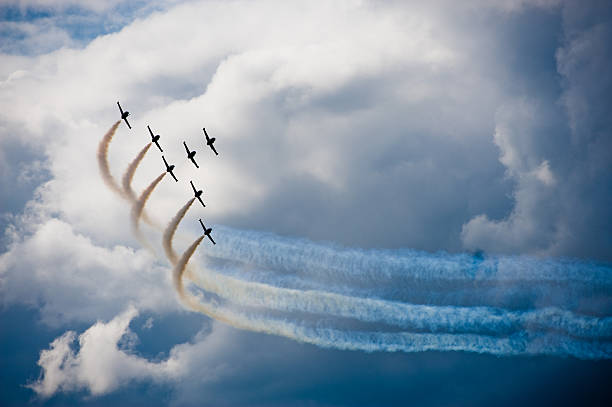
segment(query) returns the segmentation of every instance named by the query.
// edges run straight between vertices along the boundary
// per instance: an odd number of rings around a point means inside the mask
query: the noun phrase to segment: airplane
[[[216,244],[212,237],[211,236],[212,228],[206,228],[202,222],[202,221],[200,218],[199,221],[204,230],[204,235],[208,237],[214,245],[215,244]]]
[[[131,128],[131,127],[127,119],[128,115],[129,117],[129,112],[127,111],[124,112],[121,107],[118,101],[117,104],[121,113],[121,119],[123,119],[127,125],[130,130]]]
[[[216,138],[210,138],[207,133],[205,129],[204,127],[203,130],[207,141],[206,143],[213,151],[217,156],[218,154],[213,144],[215,142]]]
[[[149,126],[147,126],[147,127],[149,131],[151,136],[152,142],[156,144],[160,151],[160,152],[164,152],[158,143],[159,138],[160,140],[160,135],[154,135]]]
[[[199,167],[194,158],[195,154],[196,156],[196,151],[190,151],[187,146],[185,142],[185,140],[183,143],[185,147],[187,153],[188,159],[189,159],[193,162],[197,169]]]
[[[177,183],[178,181],[178,180],[172,172],[175,167],[174,165],[168,165],[167,161],[166,161],[164,156],[162,154],[162,158],[166,167],[166,172],[170,173]]]
[[[190,183],[194,192],[195,197],[199,200],[203,207],[206,207],[201,198],[201,196],[203,192],[202,190],[196,190],[196,189],[192,181],[190,179]]]

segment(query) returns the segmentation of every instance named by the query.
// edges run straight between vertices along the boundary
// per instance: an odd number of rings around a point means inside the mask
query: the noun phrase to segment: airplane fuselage
[[[171,166],[167,166],[166,172],[172,172],[175,167],[175,165],[169,165]]]
[[[207,140],[207,145],[211,145],[215,142],[216,138],[211,138]]]
[[[155,142],[156,142],[160,139],[160,135],[155,135],[157,136],[152,137],[152,141]]]
[[[192,158],[196,155],[196,151],[192,151],[188,154],[188,158],[190,159],[194,159]]]
[[[201,196],[203,192],[204,191],[200,190],[196,192],[195,193],[195,197],[197,198]]]
[[[121,116],[122,119],[126,119],[129,115],[129,113],[130,112],[126,111],[122,113]]]

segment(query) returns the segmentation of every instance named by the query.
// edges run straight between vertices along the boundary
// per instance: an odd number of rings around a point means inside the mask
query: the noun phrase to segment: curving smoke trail
[[[198,301],[196,297],[185,291],[183,284],[183,275],[190,259],[205,236],[201,236],[192,243],[179,259],[173,271],[173,280],[180,297],[188,306],[211,317],[242,329],[284,336],[291,339],[324,347],[349,350],[376,351],[398,351],[413,352],[433,350],[442,351],[457,350],[502,355],[541,354],[571,356],[583,359],[612,359],[612,344],[604,342],[584,341],[548,334],[531,334],[521,333],[505,337],[471,334],[414,333],[408,332],[390,333],[346,331],[327,328],[314,328],[284,320],[240,314],[209,301]]]
[[[371,351],[394,351],[459,350],[500,355],[543,354],[570,356],[586,359],[612,359],[612,317],[582,316],[557,307],[512,310],[491,306],[487,302],[496,296],[496,289],[515,291],[518,297],[526,291],[526,285],[546,286],[545,293],[549,294],[559,287],[573,293],[574,286],[584,287],[584,292],[597,292],[608,300],[612,279],[612,268],[606,265],[565,260],[540,260],[526,257],[453,255],[442,253],[431,254],[409,250],[394,251],[350,249],[264,234],[217,227],[219,244],[212,253],[216,257],[261,268],[272,284],[245,280],[207,269],[188,273],[198,287],[238,306],[263,309],[238,312],[212,299],[184,290],[183,279],[189,261],[205,236],[200,237],[179,257],[174,250],[172,242],[179,224],[195,200],[191,198],[177,213],[164,230],[162,242],[165,254],[173,265],[173,281],[180,299],[192,309],[238,328],[284,336],[298,341],[340,349]],[[110,173],[107,158],[108,148],[118,125],[118,120],[105,135],[98,148],[98,161],[102,178],[112,190],[133,203],[131,217],[134,234],[148,247],[138,228],[147,200],[167,172],[160,174],[137,198],[130,185],[135,172],[151,145],[147,144],[129,165],[123,177],[121,189]],[[484,292],[485,306],[429,305],[377,298],[376,289],[382,285],[401,291],[422,291],[426,288],[454,294],[443,298],[453,301],[457,292],[470,297]],[[363,322],[391,325],[410,332],[366,332],[309,325],[307,321],[296,322],[300,313],[355,319]],[[271,311],[291,314],[291,321],[265,315]],[[300,289],[281,286],[288,283],[317,289]]]
[[[190,273],[191,278],[200,288],[243,306],[254,307],[264,307],[285,312],[302,312],[357,319],[361,321],[394,325],[405,329],[438,332],[463,333],[468,332],[480,334],[498,335],[525,334],[529,332],[549,331],[560,334],[593,339],[612,337],[612,318],[600,318],[581,316],[556,308],[548,308],[525,311],[512,311],[491,307],[468,307],[417,305],[377,299],[353,297],[315,290],[306,291],[276,287],[255,282],[247,282],[208,270],[200,270],[199,274]],[[166,255],[172,264],[176,266],[175,285],[182,299],[192,308],[211,315],[213,311],[211,307],[199,308],[194,300],[185,295],[182,283],[186,263],[177,265],[178,256],[171,245],[176,229],[194,200],[193,197],[179,210],[164,232],[163,245]],[[188,261],[201,241],[199,238],[186,252]],[[224,316],[225,322],[235,324],[236,320],[229,320]]]
[[[131,184],[137,168],[151,146],[153,144],[150,142],[140,151],[134,159],[128,166],[122,178],[122,183],[123,191],[125,195],[133,204],[137,201],[137,197],[131,186]],[[149,217],[145,211],[143,211],[142,216],[143,221],[150,225],[154,225],[157,226]]]
[[[129,165],[126,170],[122,178],[122,185],[125,195],[133,202],[137,201],[137,196],[131,187],[131,183],[133,179],[136,170],[149,149],[153,143],[148,143],[138,154],[134,159]]]
[[[180,222],[184,217],[188,210],[191,206],[195,200],[195,197],[189,200],[177,213],[172,219],[169,223],[163,234],[162,244],[167,258],[173,266],[177,264],[178,258],[176,253],[173,248],[173,238],[175,234],[177,228]]]
[[[109,146],[118,127],[121,121],[119,120],[113,124],[113,125],[107,132],[99,144],[97,155],[99,170],[104,181],[109,188],[123,198],[125,198],[125,195],[123,191],[115,180],[110,172],[107,156]]]
[[[143,191],[138,199],[134,204],[132,208],[131,216],[132,226],[133,231],[142,243],[144,239],[141,233],[139,226],[139,222],[143,212],[145,204],[153,191],[158,184],[164,177],[168,173],[164,172],[154,179],[148,187]]]
[[[411,250],[372,250],[350,249],[330,244],[312,242],[306,239],[287,238],[265,233],[238,230],[222,226],[215,226],[218,246],[203,249],[212,258],[249,266],[226,267],[226,272],[247,280],[255,280],[282,287],[329,291],[351,296],[384,298],[402,302],[447,305],[504,307],[518,310],[534,307],[553,307],[602,316],[609,315],[612,310],[612,266],[605,264],[564,259],[540,259],[524,256],[482,256],[470,254],[427,253]]]
[[[577,337],[590,338],[612,337],[612,318],[603,318],[579,316],[571,312],[552,307],[526,311],[509,311],[504,309],[483,306],[475,307],[419,305],[371,298],[362,298],[315,290],[306,291],[277,287],[255,282],[248,282],[207,270],[200,270],[196,273],[188,273],[189,277],[200,287],[221,297],[243,306],[269,308],[287,312],[303,312],[358,319],[365,322],[382,323],[412,330],[425,330],[433,332],[474,332],[498,335],[506,335],[523,331],[552,331]]]

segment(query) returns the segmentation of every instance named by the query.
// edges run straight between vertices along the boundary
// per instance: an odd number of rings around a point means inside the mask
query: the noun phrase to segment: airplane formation
[[[187,154],[187,158],[199,169],[199,166],[195,160],[196,151],[189,149],[185,141],[182,141]],[[163,150],[159,143],[161,136],[158,134],[155,136],[149,125],[146,126],[150,134],[151,142],[156,144],[161,153]],[[168,173],[169,173],[176,182],[179,182],[173,171],[176,166],[168,163],[164,155],[162,155],[162,159]],[[203,126],[203,130],[206,140],[206,145],[211,148],[215,155],[218,156],[218,153],[213,145],[217,138],[210,138]],[[190,184],[193,190],[194,196],[201,203],[203,207],[206,207],[202,199],[203,190],[197,190],[191,179]],[[207,237],[214,244],[216,244],[211,235],[212,228],[206,228],[201,218],[199,222],[204,231],[203,235]],[[120,112],[122,121],[123,119],[130,130],[132,128],[127,119],[129,112],[122,109],[121,105],[117,102]]]

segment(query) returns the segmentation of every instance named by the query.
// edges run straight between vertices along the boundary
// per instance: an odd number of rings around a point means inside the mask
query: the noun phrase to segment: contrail
[[[195,197],[189,200],[177,213],[172,219],[169,223],[163,234],[163,241],[162,239],[163,246],[166,256],[170,262],[174,266],[178,262],[178,257],[175,251],[174,251],[172,243],[174,235],[179,224],[194,201]]]
[[[119,120],[110,128],[104,136],[99,145],[97,155],[100,172],[104,181],[109,188],[123,198],[125,198],[125,195],[123,191],[119,186],[111,174],[108,163],[107,155],[109,146],[115,133],[117,128],[121,121]]]
[[[143,242],[144,240],[139,228],[139,221],[145,206],[146,202],[153,191],[157,185],[163,178],[167,173],[163,171],[158,177],[154,179],[148,187],[143,191],[138,199],[134,204],[132,208],[131,218],[132,222],[132,228],[136,236]]]
[[[152,143],[148,143],[138,154],[134,159],[129,165],[126,170],[122,178],[122,186],[124,192],[132,202],[135,202],[137,199],[135,192],[131,189],[131,183],[136,170],[150,147]]]
[[[310,328],[284,320],[240,314],[211,302],[199,303],[195,297],[185,292],[183,284],[183,275],[190,259],[204,236],[200,236],[185,251],[179,259],[173,271],[173,280],[177,291],[183,301],[193,309],[238,328],[283,336],[291,339],[324,347],[348,350],[377,351],[396,351],[413,352],[433,350],[440,351],[456,350],[505,355],[541,354],[571,356],[583,359],[612,359],[612,344],[577,340],[545,334],[528,335],[524,333],[516,334],[509,337],[500,337],[472,334],[450,334],[401,332],[395,333],[343,331],[325,328]]]

